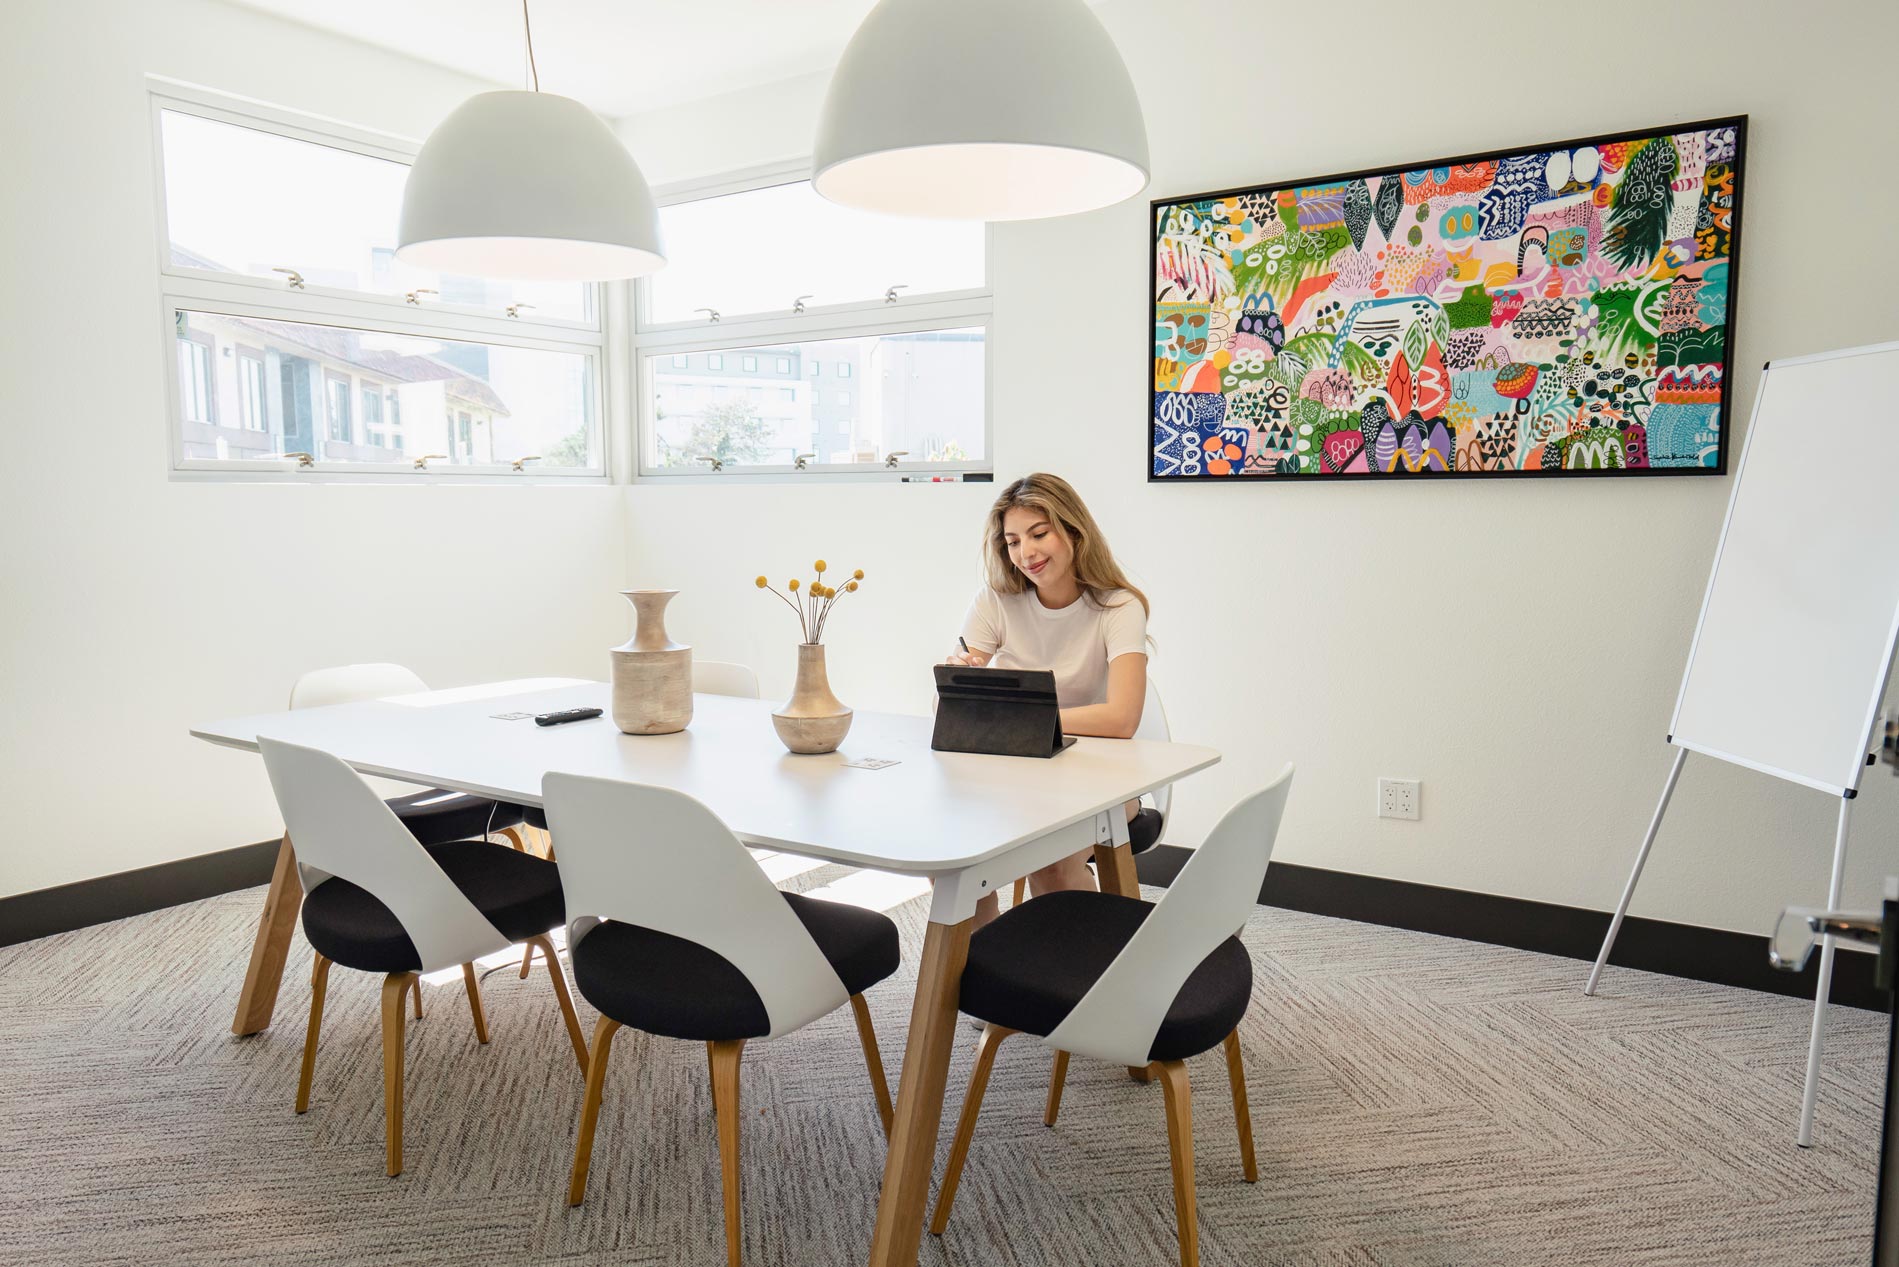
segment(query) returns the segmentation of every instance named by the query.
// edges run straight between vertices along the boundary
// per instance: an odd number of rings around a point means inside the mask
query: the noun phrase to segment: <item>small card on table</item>
[[[861,757],[845,761],[844,766],[874,770],[878,770],[901,763],[898,760],[874,757]]]

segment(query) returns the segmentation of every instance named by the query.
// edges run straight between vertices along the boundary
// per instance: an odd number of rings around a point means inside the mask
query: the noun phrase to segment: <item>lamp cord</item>
[[[523,0],[523,15],[527,57],[534,91],[539,92],[538,71],[535,65],[532,41],[531,21],[529,15],[528,0]]]

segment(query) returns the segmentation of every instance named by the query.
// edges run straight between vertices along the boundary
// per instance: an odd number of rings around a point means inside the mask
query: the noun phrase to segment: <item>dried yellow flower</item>
[[[755,583],[757,588],[765,589],[768,585],[768,580],[766,576],[761,575],[756,578]]]
[[[788,582],[788,588],[795,593],[800,587],[800,582],[795,577]]]
[[[853,574],[854,579],[859,580],[864,579],[865,574],[862,569],[856,569]]]
[[[847,592],[857,590],[859,586],[858,580],[852,580],[844,587]]]
[[[822,558],[815,562],[814,566],[816,571],[821,574],[826,570],[826,563]]]

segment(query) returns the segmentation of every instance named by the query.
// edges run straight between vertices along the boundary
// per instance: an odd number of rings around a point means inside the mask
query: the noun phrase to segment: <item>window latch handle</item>
[[[802,314],[806,312],[806,305],[804,301],[815,296],[810,294],[797,296],[792,307],[793,314]]]
[[[273,455],[274,458],[285,460],[295,459],[299,469],[311,468],[315,465],[313,457],[310,453],[294,451]]]
[[[286,275],[288,286],[293,289],[301,290],[305,289],[305,280],[297,270],[285,267],[273,267],[271,271]]]
[[[897,292],[902,289],[908,288],[908,284],[896,284],[889,287],[886,291],[884,297],[885,304],[896,304],[899,299]]]
[[[909,451],[894,451],[886,455],[885,462],[887,468],[897,468],[900,458],[909,455]]]
[[[449,455],[437,454],[427,454],[416,457],[413,464],[415,469],[427,471],[427,463],[432,459],[447,460]]]
[[[719,323],[721,320],[721,314],[717,309],[711,308],[697,308],[693,311],[708,313],[708,323]]]
[[[507,306],[506,311],[507,316],[514,318],[518,318],[522,309],[534,309],[536,305],[524,302],[517,302]]]
[[[541,460],[540,455],[526,455],[512,459],[512,470],[516,472],[524,472],[524,463],[532,461],[537,461]]]
[[[697,461],[708,463],[713,472],[719,472],[723,470],[723,460],[717,457],[705,455],[701,455],[696,458]]]
[[[420,306],[420,295],[439,295],[439,291],[428,288],[419,288],[407,293],[405,297],[407,304]]]
[[[808,469],[808,460],[816,456],[814,453],[802,453],[795,456],[794,468],[798,470],[803,470]]]

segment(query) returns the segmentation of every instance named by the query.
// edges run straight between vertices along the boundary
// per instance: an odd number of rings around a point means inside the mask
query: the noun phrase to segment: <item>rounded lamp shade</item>
[[[613,131],[582,103],[555,94],[499,90],[474,96],[457,108],[430,135],[413,161],[403,195],[397,254],[405,263],[445,273],[521,280],[600,281],[646,275],[665,265],[656,205],[642,173]]]
[[[1006,220],[1059,216],[1106,206],[1136,194],[1148,184],[1148,146],[1143,116],[1131,77],[1110,35],[1082,0],[882,0],[861,25],[843,54],[823,104],[814,154],[814,188],[827,199],[871,211],[936,218]]]

